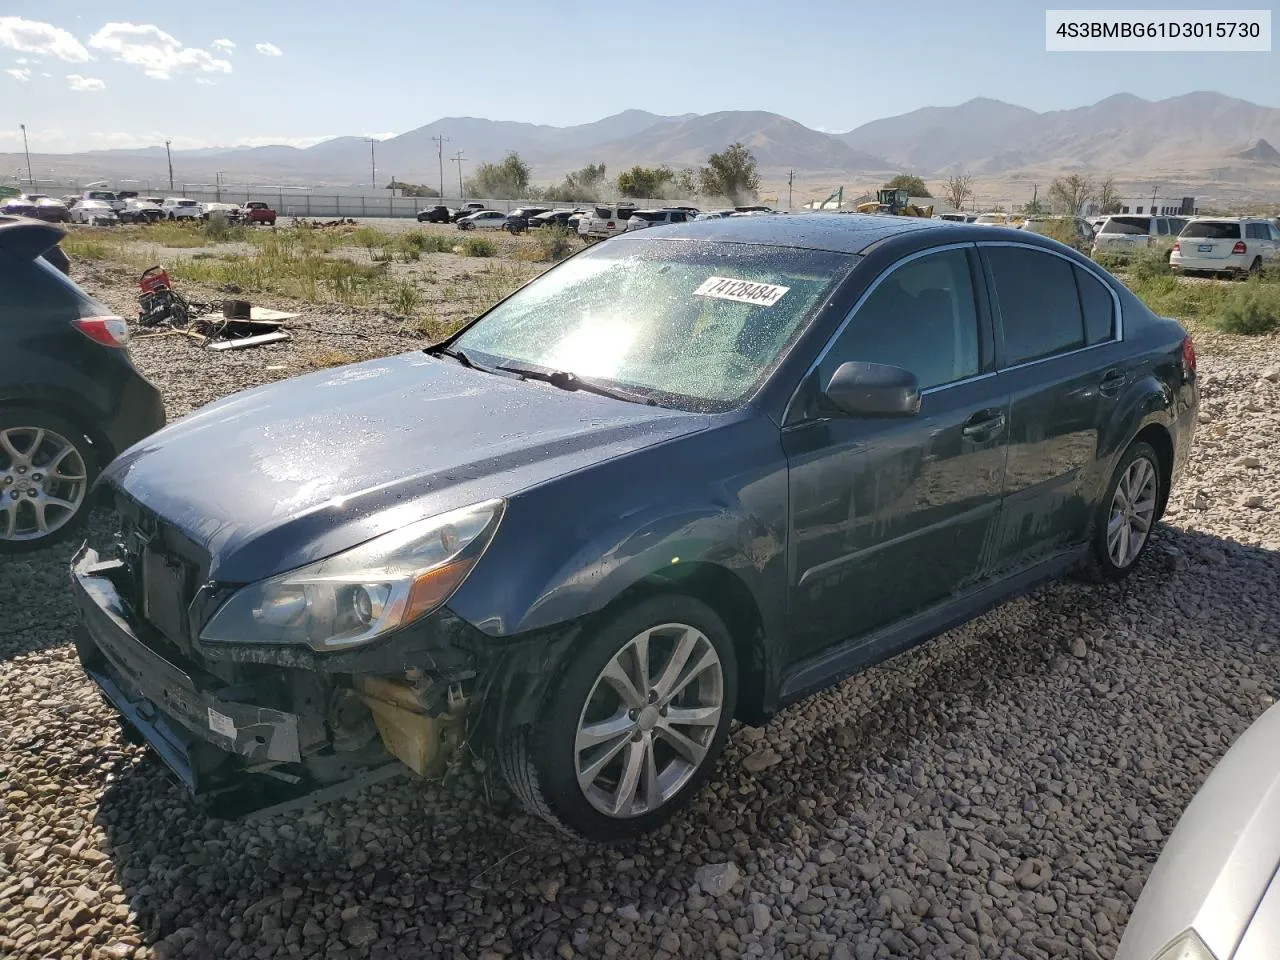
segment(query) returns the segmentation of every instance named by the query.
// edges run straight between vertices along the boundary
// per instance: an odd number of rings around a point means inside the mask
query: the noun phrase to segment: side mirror
[[[909,371],[896,366],[858,361],[842,363],[833,374],[824,391],[825,397],[840,410],[851,415],[871,417],[901,417],[915,415],[920,410],[921,396],[916,376]]]

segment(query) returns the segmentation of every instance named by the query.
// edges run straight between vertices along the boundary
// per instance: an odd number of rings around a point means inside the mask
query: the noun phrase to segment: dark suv
[[[1079,253],[1029,232],[908,218],[771,215],[669,225],[596,243],[522,287],[441,345],[250,390],[202,408],[119,458],[102,478],[116,516],[73,562],[83,664],[125,718],[197,793],[264,787],[319,791],[404,769],[437,776],[466,742],[532,811],[586,837],[608,839],[657,826],[711,774],[734,718],[759,724],[779,708],[971,618],[1042,581],[1076,570],[1118,581],[1138,566],[1189,451],[1198,405],[1195,351],[1182,326],[1155,315],[1119,282]]]
[[[443,223],[449,223],[452,212],[448,207],[442,205],[436,205],[419,211],[416,218],[418,222]]]
[[[0,216],[0,554],[35,549],[69,534],[83,518],[91,487],[99,472],[117,453],[164,425],[164,411],[158,391],[133,367],[127,351],[127,323],[83,292],[58,268],[67,262],[57,245],[65,231],[50,224]]]

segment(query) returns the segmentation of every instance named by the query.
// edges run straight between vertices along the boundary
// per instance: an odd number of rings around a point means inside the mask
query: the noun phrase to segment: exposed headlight
[[[200,634],[203,640],[223,642],[306,644],[319,652],[358,645],[425,615],[443,603],[467,576],[492,538],[504,510],[504,500],[492,500],[412,523],[334,556],[240,589],[219,609]]]
[[[1188,929],[1178,936],[1159,953],[1154,960],[1215,960],[1217,959],[1193,929]]]

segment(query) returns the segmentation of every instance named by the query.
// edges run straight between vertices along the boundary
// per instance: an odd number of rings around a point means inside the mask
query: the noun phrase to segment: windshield
[[[1105,222],[1100,232],[1106,234],[1139,235],[1147,235],[1150,228],[1150,220],[1146,217],[1116,217],[1112,216]]]
[[[1241,238],[1241,231],[1239,222],[1195,221],[1187,224],[1180,236],[1191,238],[1218,239],[1226,239],[1237,240]]]
[[[771,246],[652,240],[627,242],[612,241],[590,249],[543,275],[492,309],[450,345],[491,366],[513,362],[569,372],[649,396],[665,405],[698,410],[728,410],[747,398],[782,357],[831,287],[846,275],[859,258],[852,255]]]

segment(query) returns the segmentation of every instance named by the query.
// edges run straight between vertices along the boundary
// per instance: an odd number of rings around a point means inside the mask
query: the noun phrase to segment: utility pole
[[[1156,212],[1155,207],[1159,186],[1159,184],[1153,184],[1151,202],[1151,214],[1155,215]]]
[[[375,150],[376,138],[364,138],[370,143],[371,155],[371,188],[376,189],[376,165]]]
[[[25,154],[29,184],[33,192],[35,186],[31,166],[28,146],[27,135],[25,124],[20,124],[23,133],[24,149]]]
[[[465,157],[463,151],[459,151],[452,159],[458,166],[459,190],[459,198],[464,199],[463,181],[462,170],[462,165],[466,158]]]
[[[171,141],[166,139],[165,143],[168,166],[169,189],[171,193],[174,189],[174,182],[172,161],[170,147]]]
[[[1038,184],[1033,184],[1033,198],[1031,204],[1032,211],[1038,212]]]
[[[794,179],[794,169],[789,171],[788,184],[788,203],[787,208],[789,212],[792,207],[792,187]]]
[[[221,202],[221,181],[222,171],[216,171],[215,176],[215,192],[216,202]]]
[[[437,142],[438,148],[439,176],[439,197],[443,200],[443,143],[450,139],[441,135],[431,137],[433,141]]]

